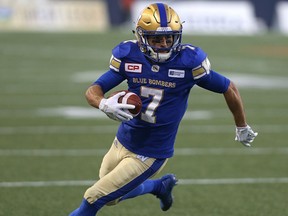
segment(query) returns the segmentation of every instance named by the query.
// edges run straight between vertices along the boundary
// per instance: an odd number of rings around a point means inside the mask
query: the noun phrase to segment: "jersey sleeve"
[[[127,42],[123,42],[113,48],[112,53],[112,57],[111,55],[109,66],[110,70],[105,73],[100,77],[93,83],[100,86],[104,92],[105,93],[118,85],[126,79],[126,74],[124,73],[120,70],[122,61],[121,59],[128,55],[130,51],[130,47],[128,43]]]
[[[200,62],[199,60],[199,64],[196,67],[192,68],[192,73],[194,80],[198,80],[205,76],[209,75],[211,69],[211,65],[209,60],[207,56],[203,59],[202,58]]]
[[[109,70],[98,78],[93,84],[96,85],[96,84],[100,86],[105,94],[107,92],[118,85],[125,80],[125,76],[124,78],[120,73],[118,73],[112,70]]]
[[[224,76],[212,70],[210,70],[210,73],[201,79],[200,80],[197,84],[199,86],[205,89],[218,93],[225,93],[227,90],[229,86],[230,82],[230,80]]]
[[[122,42],[118,45],[112,50],[112,55],[110,61],[110,66],[109,66],[111,70],[113,70],[117,72],[121,72],[120,69],[122,61],[122,59],[126,57],[131,51],[131,41],[126,41]]]
[[[193,64],[192,71],[193,79],[197,81],[201,79],[201,78],[206,76],[209,75],[211,69],[211,65],[206,53],[201,49],[202,48],[197,47],[195,49],[195,56]]]
[[[206,53],[199,47],[192,46],[191,44],[187,44],[182,47],[185,49],[184,54],[182,58],[183,64],[190,68],[191,68],[192,76],[197,85],[205,89],[218,93],[222,93],[226,92],[231,81],[222,75],[216,72],[211,69],[211,65]]]
[[[191,72],[194,80],[197,81],[203,77],[209,74],[211,69],[211,65],[208,58],[206,53],[199,47],[196,47],[189,44],[187,44],[183,46],[184,51],[182,57],[182,61],[185,66],[189,68],[191,68]]]

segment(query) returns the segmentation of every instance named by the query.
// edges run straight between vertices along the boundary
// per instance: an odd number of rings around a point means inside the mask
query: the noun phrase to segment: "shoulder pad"
[[[193,68],[198,66],[199,65],[206,59],[207,55],[200,47],[196,47],[189,44],[183,44],[181,48],[181,59],[182,61],[185,66]]]
[[[194,80],[195,80],[199,79],[209,74],[211,69],[211,66],[206,54],[201,48],[192,46],[193,45],[183,45],[181,55],[183,64],[187,67],[188,67],[192,69],[192,73]]]
[[[119,59],[126,57],[130,53],[134,46],[138,46],[136,40],[128,40],[130,41],[126,41],[122,42],[113,49],[112,52],[113,56],[114,56]]]

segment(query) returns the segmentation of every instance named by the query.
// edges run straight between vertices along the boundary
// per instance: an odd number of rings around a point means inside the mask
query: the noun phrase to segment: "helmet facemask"
[[[144,55],[156,62],[164,62],[166,61],[171,57],[178,52],[181,44],[182,35],[182,31],[146,31],[140,28],[136,29],[136,33],[140,48]],[[153,46],[153,44],[149,43],[149,39],[153,41],[155,41],[155,43],[161,43],[162,38],[165,38],[165,42],[166,42],[168,46],[164,48],[160,47]]]

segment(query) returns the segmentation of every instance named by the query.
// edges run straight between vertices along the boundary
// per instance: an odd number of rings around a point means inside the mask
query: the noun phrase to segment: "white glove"
[[[133,116],[124,111],[126,110],[124,109],[134,109],[135,107],[135,106],[130,104],[126,104],[118,103],[118,98],[126,94],[125,93],[124,91],[122,92],[120,92],[107,99],[104,98],[100,101],[99,108],[102,111],[110,118],[114,120],[121,121],[128,121],[132,119],[133,117]]]
[[[249,125],[245,126],[247,127],[236,127],[236,135],[235,140],[241,142],[244,146],[249,147],[251,147],[251,144],[255,138],[258,134],[258,133],[253,131]]]

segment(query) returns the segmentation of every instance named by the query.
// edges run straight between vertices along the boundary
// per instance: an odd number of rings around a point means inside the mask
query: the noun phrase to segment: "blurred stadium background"
[[[154,2],[150,0],[145,1],[135,0],[109,0],[105,1],[101,0],[0,0],[0,31],[4,30],[25,31],[29,30],[42,31],[85,31],[102,32],[108,29],[129,26],[136,20],[139,13],[147,4]],[[247,34],[264,33],[268,31],[274,31],[288,34],[287,14],[288,4],[288,0],[269,0],[265,1],[259,0],[227,0],[217,1],[197,0],[193,1],[185,0],[172,0],[168,1],[161,1],[168,3],[176,9],[185,23],[185,29],[186,33],[197,34]]]
[[[0,0],[0,216],[14,216],[18,215],[35,216],[68,215],[81,201],[84,190],[97,179],[99,166],[103,155],[110,146],[118,124],[107,119],[105,115],[90,107],[85,101],[84,92],[91,83],[107,70],[112,48],[122,40],[133,39],[132,29],[140,9],[153,1],[119,0]],[[188,110],[181,125],[176,143],[175,157],[170,160],[162,173],[171,172],[176,174],[180,180],[175,190],[175,202],[172,209],[164,213],[160,210],[158,201],[153,196],[145,196],[122,203],[114,207],[105,207],[98,215],[132,216],[136,215],[199,216],[288,216],[287,204],[288,190],[288,138],[288,83],[287,69],[288,63],[288,2],[283,0],[219,1],[192,1],[177,0],[173,1],[158,1],[172,4],[184,22],[184,42],[200,46],[208,53],[213,69],[224,74],[236,82],[241,92],[245,104],[248,121],[259,134],[252,148],[245,148],[234,141],[234,127],[232,118],[221,95],[216,95],[196,87],[191,93]],[[126,88],[125,82],[120,88]]]

